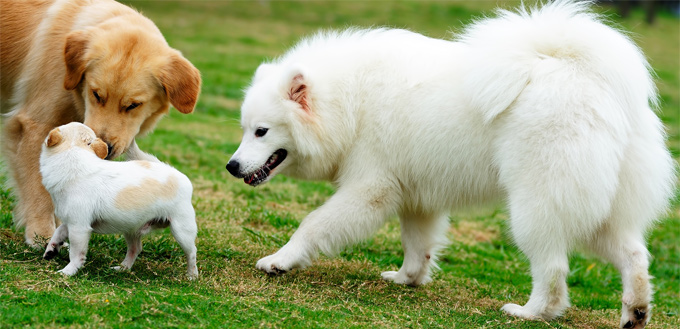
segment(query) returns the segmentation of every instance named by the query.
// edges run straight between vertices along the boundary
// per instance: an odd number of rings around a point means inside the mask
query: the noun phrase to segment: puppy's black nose
[[[239,163],[238,161],[234,160],[230,160],[226,166],[226,168],[233,176],[238,177],[240,164]]]

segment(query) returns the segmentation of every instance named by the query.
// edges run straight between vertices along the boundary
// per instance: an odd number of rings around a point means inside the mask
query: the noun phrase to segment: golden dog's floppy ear
[[[102,139],[98,138],[95,141],[90,144],[90,146],[94,152],[99,158],[104,159],[107,157],[108,153],[108,146]]]
[[[66,68],[66,72],[64,82],[64,88],[67,90],[71,90],[75,89],[82,79],[84,73],[86,68],[86,62],[85,55],[88,43],[88,32],[82,31],[75,31],[67,35],[64,51],[64,57]]]
[[[63,136],[60,132],[59,128],[54,128],[56,129],[51,130],[46,140],[46,146],[49,147],[53,147],[59,144],[63,140]]]
[[[200,92],[201,82],[200,72],[186,59],[178,54],[173,54],[168,64],[161,68],[158,78],[163,86],[172,105],[182,113],[189,113],[193,112],[195,106]]]

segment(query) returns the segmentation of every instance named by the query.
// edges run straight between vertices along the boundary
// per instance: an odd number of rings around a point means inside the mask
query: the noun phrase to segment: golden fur
[[[199,94],[201,81],[199,71],[176,50],[170,48],[157,27],[149,20],[133,9],[111,0],[0,0],[0,109],[5,113],[2,140],[5,159],[14,183],[18,202],[15,208],[14,218],[18,227],[26,226],[26,242],[33,244],[34,235],[49,237],[54,231],[55,221],[51,199],[42,185],[39,170],[39,158],[41,144],[51,129],[72,121],[85,122],[108,146],[108,158],[115,158],[127,150],[136,137],[152,130],[160,118],[168,112],[170,104],[183,113],[192,113]]]
[[[147,207],[160,199],[163,200],[170,200],[176,196],[179,187],[177,178],[174,176],[169,176],[166,182],[164,183],[150,177],[143,180],[139,186],[130,186],[123,189],[115,196],[115,204],[116,208],[126,211],[130,210],[134,210]]]
[[[150,169],[151,167],[151,163],[148,161],[144,160],[140,160],[135,162],[138,164],[142,167],[146,169]]]

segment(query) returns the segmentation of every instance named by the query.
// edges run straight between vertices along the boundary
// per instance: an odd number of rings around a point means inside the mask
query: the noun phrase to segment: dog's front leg
[[[42,177],[39,170],[39,160],[42,143],[53,126],[34,121],[21,114],[16,114],[8,119],[5,125],[3,133],[3,142],[9,166],[10,172],[15,183],[15,192],[17,196],[17,203],[14,210],[14,221],[17,227],[25,227],[25,242],[35,248],[42,248],[39,241],[35,241],[36,237],[50,238],[55,230],[56,222],[54,215],[54,209],[51,197],[42,184]]]
[[[257,268],[270,274],[280,274],[296,268],[303,268],[310,265],[320,251],[328,255],[332,255],[338,252],[344,247],[367,238],[381,226],[387,217],[396,211],[399,200],[398,188],[388,182],[377,183],[373,181],[371,185],[363,184],[350,184],[342,186],[337,191],[325,204],[308,215],[286,245],[274,254],[261,259],[257,263]]]
[[[74,276],[78,270],[85,262],[90,236],[92,231],[90,227],[78,226],[70,226],[68,229],[69,243],[70,241],[69,253],[70,261],[68,265],[58,272],[68,276]]]
[[[127,160],[144,160],[152,162],[161,162],[156,157],[139,149],[138,145],[137,145],[135,140],[134,139],[126,152],[125,151],[125,156]]]

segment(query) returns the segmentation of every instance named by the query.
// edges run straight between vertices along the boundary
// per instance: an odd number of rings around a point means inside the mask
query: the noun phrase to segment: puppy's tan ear
[[[58,128],[54,128],[56,129],[51,130],[46,140],[46,146],[49,147],[53,147],[57,145],[62,142],[63,138],[63,137]]]
[[[67,35],[64,51],[66,70],[64,82],[64,88],[67,90],[71,90],[75,89],[82,79],[87,64],[85,56],[89,39],[87,31],[74,31]]]
[[[290,87],[288,93],[288,98],[293,101],[299,104],[303,110],[309,113],[311,110],[309,104],[309,90],[308,85],[305,78],[300,72],[299,74],[294,75],[290,83]]]
[[[107,157],[108,153],[108,146],[102,139],[98,138],[95,141],[90,144],[90,146],[94,152],[99,158],[104,159]]]
[[[200,72],[186,59],[178,54],[173,54],[168,64],[160,70],[158,77],[172,105],[182,113],[189,113],[193,112],[195,106],[200,92],[201,82]]]

